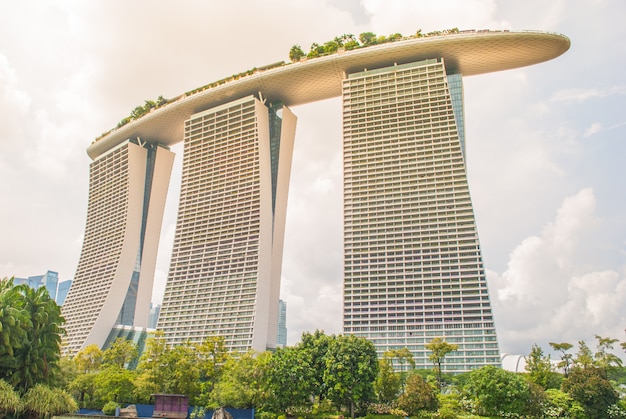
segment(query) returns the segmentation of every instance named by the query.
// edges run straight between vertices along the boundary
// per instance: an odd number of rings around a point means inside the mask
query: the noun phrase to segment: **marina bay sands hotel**
[[[275,346],[287,200],[297,119],[289,107],[341,96],[343,100],[344,232],[343,332],[372,340],[378,352],[406,347],[413,353],[418,367],[430,365],[425,345],[437,336],[458,345],[458,350],[447,356],[445,369],[452,373],[501,363],[495,327],[467,179],[462,77],[515,68],[548,61],[566,52],[571,42],[565,36],[542,32],[466,31],[438,36],[414,37],[256,70],[188,92],[115,129],[93,142],[86,151],[91,158],[88,211],[82,250],[74,281],[62,311],[67,321],[66,351],[72,354],[92,343],[102,347],[117,326],[147,327],[161,225],[174,157],[169,146],[184,141],[182,178],[177,224],[165,294],[158,325],[169,345],[198,342],[211,335],[223,336],[229,351],[266,350]]]

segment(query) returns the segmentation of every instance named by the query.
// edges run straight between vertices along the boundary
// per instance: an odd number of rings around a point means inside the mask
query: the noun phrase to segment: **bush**
[[[278,419],[279,417],[278,415],[272,412],[255,412],[255,419]]]
[[[108,401],[102,408],[102,412],[106,415],[114,415],[116,412],[117,408],[121,407],[120,406],[117,402],[112,401]]]
[[[4,417],[8,414],[17,414],[21,409],[21,403],[19,395],[13,388],[12,386],[5,381],[0,379],[0,417]]]
[[[405,411],[410,415],[415,415],[419,412],[424,410],[428,411],[432,411],[436,410],[438,404],[436,391],[418,374],[411,374],[407,379],[405,386],[405,391],[398,399],[397,403],[399,408]]]
[[[439,403],[439,407],[435,417],[441,419],[456,419],[463,410],[461,406],[461,397],[459,393],[455,392],[451,392],[444,394],[438,394],[437,398]]]
[[[57,388],[53,389],[41,384],[38,384],[29,389],[23,397],[22,402],[24,411],[28,416],[36,418],[44,418],[69,413],[75,413],[78,409],[78,405],[71,395],[65,391]]]
[[[334,414],[338,411],[336,409],[333,405],[331,401],[327,399],[323,399],[318,403],[314,404],[313,407],[312,411],[313,415],[317,415]]]

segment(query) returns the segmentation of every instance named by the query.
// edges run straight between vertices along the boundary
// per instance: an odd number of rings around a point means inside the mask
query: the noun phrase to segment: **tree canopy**
[[[378,362],[374,344],[368,340],[351,335],[340,335],[330,342],[326,359],[326,368],[324,374],[324,382],[328,385],[328,397],[339,405],[348,406],[354,419],[357,404],[373,401],[374,397],[373,383],[378,373]]]
[[[433,340],[424,346],[431,351],[428,358],[434,364],[437,376],[438,389],[441,389],[442,384],[442,380],[441,365],[444,361],[445,357],[451,352],[458,350],[458,345],[449,343],[443,339],[439,337],[433,339]]]

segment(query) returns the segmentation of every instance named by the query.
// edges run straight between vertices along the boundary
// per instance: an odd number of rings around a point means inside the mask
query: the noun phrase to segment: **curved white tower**
[[[67,333],[65,351],[72,354],[91,344],[103,346],[114,325],[147,327],[158,245],[165,202],[174,156],[167,148],[154,144],[145,143],[140,140],[128,140],[97,157],[90,165],[90,186],[87,219],[82,251],[74,280],[62,309],[66,322]]]

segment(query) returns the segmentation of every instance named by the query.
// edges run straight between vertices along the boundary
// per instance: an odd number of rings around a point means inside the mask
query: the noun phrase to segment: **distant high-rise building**
[[[72,280],[67,280],[59,283],[57,289],[56,301],[58,305],[62,306],[63,305],[68,293],[70,288],[71,288]]]
[[[24,284],[34,289],[38,289],[45,286],[46,290],[47,290],[50,297],[51,298],[56,301],[58,281],[58,273],[53,271],[48,270],[45,274],[41,275],[31,276],[27,278],[14,278],[13,283],[16,285]]]
[[[501,362],[468,185],[466,167],[462,77],[525,66],[555,58],[569,49],[569,40],[562,35],[537,32],[452,31],[441,36],[415,37],[288,64],[278,63],[194,90],[98,138],[87,150],[91,157],[90,194],[85,239],[77,272],[64,309],[70,352],[117,335],[118,325],[144,326],[147,321],[158,237],[172,157],[166,147],[184,140],[183,174],[173,253],[158,326],[170,344],[201,340],[210,335],[223,335],[229,350],[264,350],[278,344],[280,277],[287,196],[296,118],[287,107],[343,96],[344,205],[344,333],[370,338],[379,352],[408,347],[420,367],[429,366],[425,344],[438,336],[460,347],[446,358],[445,371],[458,372]]]
[[[286,318],[287,304],[283,299],[279,300],[278,321],[278,327],[277,344],[283,347],[287,345],[287,333]]]

